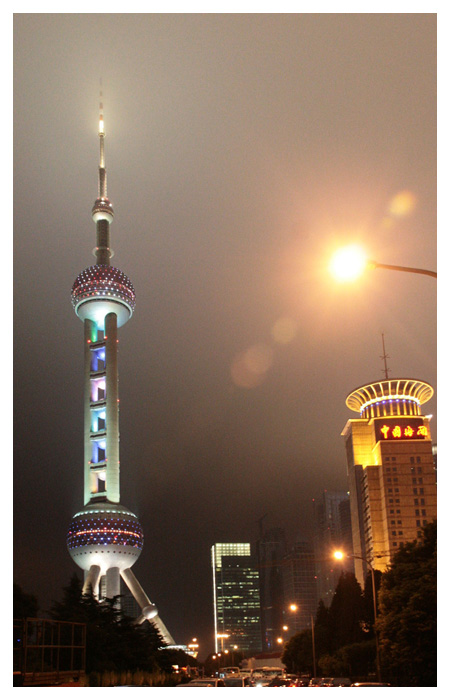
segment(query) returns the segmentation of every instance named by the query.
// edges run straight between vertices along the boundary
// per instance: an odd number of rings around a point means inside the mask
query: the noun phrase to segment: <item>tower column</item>
[[[91,382],[90,378],[91,366],[91,343],[96,340],[96,327],[94,322],[87,318],[84,322],[84,466],[84,504],[86,505],[90,500],[92,495],[91,490],[91,468],[92,448],[90,435],[91,431]]]
[[[118,391],[118,366],[117,317],[115,313],[109,313],[105,318],[105,341],[106,363],[106,455],[107,459],[106,480],[106,488],[109,501],[118,503],[120,499],[120,492],[119,435],[119,414]]]

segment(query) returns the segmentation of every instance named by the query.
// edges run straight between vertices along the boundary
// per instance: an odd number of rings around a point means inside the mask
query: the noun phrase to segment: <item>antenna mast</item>
[[[385,350],[384,333],[382,333],[382,339],[383,355],[379,357],[384,360],[384,369],[385,379],[389,379],[388,372],[390,371],[387,365],[387,359],[389,359],[389,355],[387,355]]]

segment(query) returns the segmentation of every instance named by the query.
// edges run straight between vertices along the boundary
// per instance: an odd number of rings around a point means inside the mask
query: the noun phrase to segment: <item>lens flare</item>
[[[330,269],[334,277],[342,281],[348,281],[353,280],[360,276],[366,267],[367,265],[367,260],[364,252],[360,246],[352,245],[338,251],[334,256],[330,265]]]
[[[231,367],[231,375],[235,385],[245,388],[253,388],[261,384],[264,380],[267,372],[270,368],[273,362],[273,350],[268,345],[262,344],[256,344],[236,356],[233,361]]]
[[[395,195],[391,200],[389,206],[389,212],[392,216],[399,217],[407,216],[415,209],[416,203],[416,196],[410,190],[402,190]]]
[[[298,326],[295,320],[288,317],[282,317],[277,320],[273,326],[271,332],[273,339],[278,343],[282,344],[286,344],[292,341],[297,334]]]

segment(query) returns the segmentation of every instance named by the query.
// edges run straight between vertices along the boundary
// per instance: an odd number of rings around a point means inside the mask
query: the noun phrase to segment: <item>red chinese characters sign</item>
[[[376,421],[375,426],[376,437],[377,441],[396,440],[410,440],[425,439],[429,438],[429,432],[427,427],[424,423],[423,418],[390,417],[382,419]]]

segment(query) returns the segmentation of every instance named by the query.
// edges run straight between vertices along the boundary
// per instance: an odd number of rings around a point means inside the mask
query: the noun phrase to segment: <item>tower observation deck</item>
[[[119,269],[110,264],[113,252],[110,246],[110,229],[114,216],[113,206],[108,198],[105,161],[103,106],[100,100],[99,138],[100,152],[98,175],[98,194],[92,209],[92,217],[96,227],[95,264],[82,271],[73,284],[71,297],[74,310],[84,325],[84,505],[73,517],[67,533],[67,547],[72,558],[85,572],[83,593],[91,591],[97,599],[100,594],[100,583],[103,576],[106,584],[106,597],[111,598],[120,594],[120,578],[124,581],[140,607],[141,613],[136,622],[151,620],[167,645],[175,642],[160,618],[156,607],[150,600],[132,572],[131,567],[140,555],[144,542],[143,531],[136,515],[120,504],[119,415],[118,378],[118,329],[130,319],[135,309],[135,290],[129,278]]]

